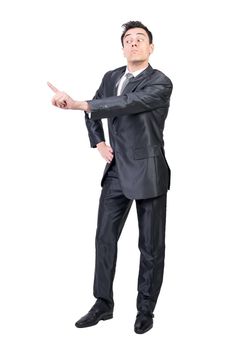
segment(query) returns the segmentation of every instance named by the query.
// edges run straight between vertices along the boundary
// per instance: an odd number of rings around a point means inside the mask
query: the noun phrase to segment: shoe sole
[[[75,324],[76,327],[79,328],[85,328],[93,326],[97,324],[98,324],[99,321],[104,320],[102,321],[108,320],[113,318],[113,314],[108,314],[110,313],[102,315],[95,323],[94,323],[87,325],[83,324],[85,325],[80,324],[82,325]]]

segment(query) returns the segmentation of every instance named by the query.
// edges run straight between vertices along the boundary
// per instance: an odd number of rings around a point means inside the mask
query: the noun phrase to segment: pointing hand
[[[49,82],[47,82],[47,84],[55,94],[53,98],[52,99],[52,104],[57,107],[65,109],[75,109],[75,101],[68,95],[64,92],[59,90],[53,85]]]

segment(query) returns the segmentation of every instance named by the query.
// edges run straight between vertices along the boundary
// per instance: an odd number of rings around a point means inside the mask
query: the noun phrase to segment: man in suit
[[[94,295],[97,300],[88,313],[76,322],[78,328],[93,326],[101,320],[106,320],[113,317],[114,302],[112,289],[115,272],[117,253],[117,243],[134,199],[137,210],[139,233],[140,264],[138,280],[137,315],[134,327],[135,332],[139,334],[145,333],[153,327],[153,313],[159,294],[163,279],[165,244],[166,203],[167,191],[170,186],[170,169],[165,157],[163,135],[164,123],[167,116],[172,88],[172,81],[159,70],[153,69],[149,63],[149,58],[154,49],[152,33],[140,21],[131,21],[123,25],[124,29],[121,38],[124,56],[127,60],[127,65],[108,72],[104,76],[100,86],[92,100],[84,101],[75,101],[65,93],[56,89],[52,84],[47,83],[55,93],[52,103],[59,108],[83,110],[91,146],[96,147],[107,162],[101,182],[102,189],[100,197],[96,235],[96,255],[94,285]],[[101,118],[108,118],[108,126],[110,146],[106,145]]]

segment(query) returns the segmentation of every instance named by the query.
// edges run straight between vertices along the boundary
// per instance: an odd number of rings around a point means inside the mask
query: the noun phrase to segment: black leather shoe
[[[145,333],[150,330],[153,326],[153,314],[148,314],[138,313],[136,319],[134,327],[134,331],[138,334],[142,334]]]
[[[93,326],[97,324],[100,320],[105,320],[112,319],[113,317],[113,308],[110,308],[106,303],[101,300],[98,299],[96,302],[87,314],[77,321],[75,324],[76,327],[81,328]]]

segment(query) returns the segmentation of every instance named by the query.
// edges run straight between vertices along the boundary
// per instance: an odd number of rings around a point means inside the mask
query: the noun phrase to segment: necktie
[[[132,73],[127,73],[125,76],[125,81],[124,79],[120,92],[120,96],[128,83],[130,79],[134,77]]]

